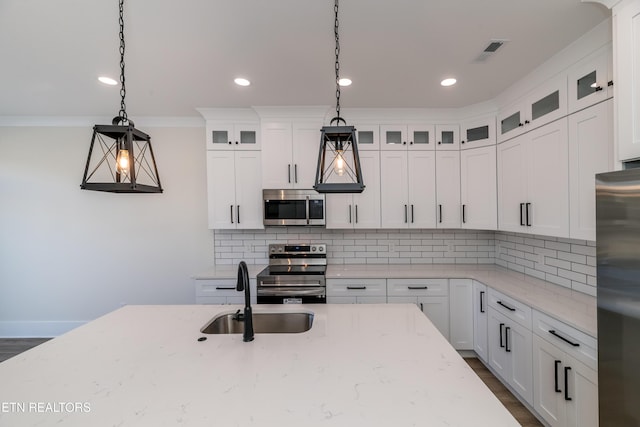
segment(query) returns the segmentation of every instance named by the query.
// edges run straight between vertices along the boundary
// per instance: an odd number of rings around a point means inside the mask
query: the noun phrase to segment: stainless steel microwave
[[[326,224],[325,215],[325,195],[319,193],[312,189],[307,190],[301,189],[283,189],[279,190],[271,189],[265,189],[263,192],[263,217],[265,226],[287,226],[291,225],[304,226],[323,226]]]

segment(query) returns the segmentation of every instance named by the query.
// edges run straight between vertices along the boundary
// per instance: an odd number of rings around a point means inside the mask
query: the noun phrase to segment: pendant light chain
[[[339,58],[340,49],[339,36],[339,22],[338,18],[339,4],[339,0],[335,0],[334,10],[335,14],[334,30],[335,38],[335,64],[336,86],[336,118],[340,118],[340,99],[341,91],[339,83],[339,71],[340,67]]]
[[[120,88],[121,101],[119,115],[121,122],[128,122],[128,119],[126,111],[125,98],[126,94],[125,77],[125,66],[124,57],[125,51],[124,28],[124,24],[123,9],[124,0],[119,0],[119,34],[120,44],[119,48],[120,56],[120,76],[121,90]]]

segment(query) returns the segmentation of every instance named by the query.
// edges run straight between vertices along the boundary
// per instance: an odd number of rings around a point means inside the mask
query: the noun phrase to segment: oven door
[[[293,304],[326,303],[326,287],[299,287],[285,286],[283,287],[266,287],[258,288],[257,301],[258,304]]]

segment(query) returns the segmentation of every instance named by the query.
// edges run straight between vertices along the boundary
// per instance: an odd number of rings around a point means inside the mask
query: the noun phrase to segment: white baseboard
[[[86,323],[88,321],[0,321],[0,338],[50,338],[58,336]]]

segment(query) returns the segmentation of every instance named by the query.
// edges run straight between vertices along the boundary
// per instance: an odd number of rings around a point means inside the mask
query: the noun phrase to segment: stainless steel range
[[[314,303],[326,303],[326,289],[325,276],[327,261],[326,244],[269,244],[269,265],[257,275],[257,304]]]

